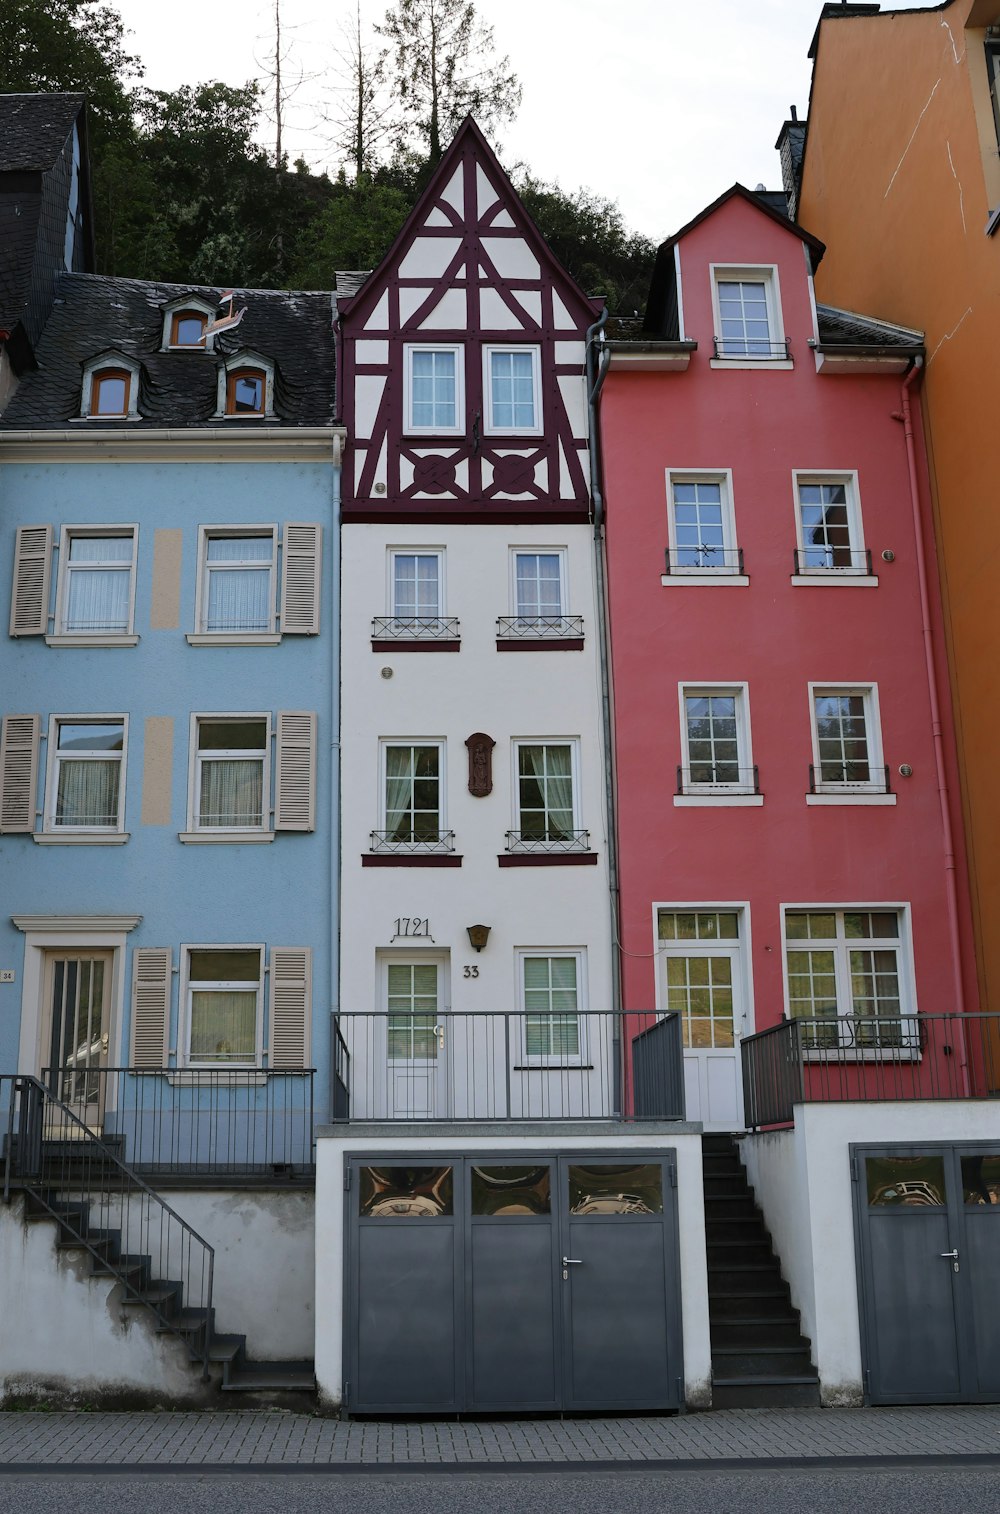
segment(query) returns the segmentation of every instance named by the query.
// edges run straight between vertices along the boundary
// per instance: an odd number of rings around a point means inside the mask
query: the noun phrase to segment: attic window
[[[121,417],[128,415],[131,392],[132,375],[127,369],[107,368],[94,373],[92,377],[89,414],[96,417]]]
[[[176,311],[171,317],[169,346],[173,348],[204,348],[207,317],[203,312],[190,309]]]
[[[252,368],[244,368],[231,371],[227,374],[226,397],[226,415],[241,416],[263,415],[265,407],[266,383],[266,376],[263,370]]]

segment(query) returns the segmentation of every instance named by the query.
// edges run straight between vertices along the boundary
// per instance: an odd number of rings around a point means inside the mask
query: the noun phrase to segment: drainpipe
[[[331,1041],[327,1062],[329,1085],[327,1119],[333,1118],[333,1019],[339,1008],[340,909],[341,869],[340,756],[341,711],[340,706],[341,622],[341,551],[342,435],[335,430],[332,437],[331,520],[331,537],[330,569],[334,609],[331,634],[330,714],[331,724],[330,821],[330,971]]]
[[[924,359],[918,355],[901,386],[901,412],[893,417],[903,423],[907,461],[920,599],[923,642],[932,727],[938,794],[945,855],[945,879],[948,925],[951,944],[953,992],[957,1012],[962,1013],[965,1001],[961,954],[955,850],[948,789],[942,721],[935,664],[927,569],[924,548],[910,392],[923,373]],[[963,1095],[969,1097],[970,1086],[964,1021],[958,1038]]]
[[[602,728],[605,751],[605,791],[609,900],[612,936],[611,970],[612,976],[612,1010],[619,1011],[622,1003],[619,912],[619,892],[610,685],[610,653],[607,624],[604,549],[604,503],[601,482],[598,411],[599,396],[610,364],[610,353],[602,350],[599,365],[596,352],[603,347],[602,332],[608,318],[606,306],[598,318],[586,331],[586,373],[589,418],[588,445],[595,558],[595,591],[600,669]]]

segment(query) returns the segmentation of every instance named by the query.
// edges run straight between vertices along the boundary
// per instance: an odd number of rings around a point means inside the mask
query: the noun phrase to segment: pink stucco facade
[[[621,371],[613,360],[601,398],[615,730],[623,995],[625,1008],[667,1007],[667,952],[657,939],[656,908],[736,908],[740,918],[736,1037],[777,1024],[789,1005],[783,927],[789,910],[879,908],[899,919],[898,959],[903,1014],[976,1008],[965,873],[957,819],[949,709],[942,656],[933,653],[944,726],[942,747],[956,854],[952,900],[932,719],[911,493],[898,372],[818,373],[813,348],[816,332],[805,243],[745,198],[736,195],[690,229],[679,241],[682,336],[699,344],[685,372]],[[737,691],[763,801],[701,791],[676,802],[676,769],[683,764],[684,690],[714,685]],[[736,573],[698,584],[680,572],[663,576],[668,537],[668,475],[724,477],[747,584]],[[810,686],[867,693],[869,754],[888,767],[891,796],[860,793],[809,803],[810,765],[816,762]],[[773,369],[757,364],[713,366],[713,263],[769,270],[793,366]],[[796,545],[795,473],[848,480],[861,513],[857,541],[872,553],[871,574],[824,574],[793,584]],[[925,531],[933,644],[940,649],[938,598],[931,535]],[[716,1125],[729,1119],[703,1084],[700,1111],[692,1109]],[[841,952],[847,979],[858,961]]]

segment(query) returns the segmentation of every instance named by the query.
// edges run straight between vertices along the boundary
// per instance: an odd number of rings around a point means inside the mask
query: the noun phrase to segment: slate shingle
[[[45,94],[0,94],[0,172],[45,171],[51,167],[61,152],[85,100],[84,94],[66,93]]]

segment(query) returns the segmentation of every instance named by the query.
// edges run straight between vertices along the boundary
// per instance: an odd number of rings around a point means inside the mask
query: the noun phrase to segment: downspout
[[[330,704],[331,716],[330,821],[330,985],[331,1041],[327,1061],[329,1083],[327,1119],[333,1119],[333,1069],[335,1065],[333,1038],[336,1032],[335,1018],[339,1010],[341,850],[340,778],[341,688],[341,549],[342,435],[335,429],[332,437],[331,522],[332,539],[330,561],[333,604],[331,646]]]
[[[595,558],[595,591],[600,673],[602,731],[605,753],[605,792],[609,901],[612,937],[611,967],[612,985],[612,1011],[620,1011],[622,1001],[619,908],[619,896],[613,742],[610,694],[610,651],[607,624],[604,549],[604,502],[601,484],[598,408],[599,397],[610,363],[610,353],[602,351],[598,365],[597,352],[603,345],[602,332],[609,315],[606,306],[598,318],[586,331],[586,375],[589,419],[588,446]]]
[[[924,360],[918,355],[901,386],[901,413],[893,418],[903,421],[921,609],[922,634],[931,717],[938,793],[945,857],[945,879],[948,925],[951,946],[953,990],[956,1012],[962,1013],[965,1001],[961,954],[955,850],[950,808],[942,722],[935,664],[927,569],[924,547],[910,392],[923,372]],[[964,1022],[959,1037],[959,1053],[963,1093],[966,1098],[971,1094]]]

